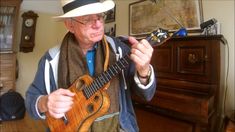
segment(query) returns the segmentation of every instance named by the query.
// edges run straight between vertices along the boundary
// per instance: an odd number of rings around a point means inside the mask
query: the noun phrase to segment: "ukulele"
[[[75,81],[73,83],[68,89],[74,93],[75,93],[74,99],[74,103],[71,109],[61,118],[57,119],[50,116],[49,113],[46,113],[46,120],[51,132],[57,132],[62,131],[67,132],[82,131],[88,131],[91,125],[95,119],[103,115],[108,111],[110,104],[110,100],[108,94],[106,93],[107,85],[111,79],[120,73],[124,69],[128,66],[130,60],[129,57],[129,53],[121,58],[115,63],[102,73],[95,78],[94,79],[88,75],[84,75],[80,77]],[[157,46],[162,44],[171,37],[170,36],[167,30],[159,29],[154,31],[149,35],[146,38],[152,46]],[[119,37],[119,39],[125,43],[128,43],[128,37]]]

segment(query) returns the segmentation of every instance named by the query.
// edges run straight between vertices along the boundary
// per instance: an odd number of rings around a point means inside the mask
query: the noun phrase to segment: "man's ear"
[[[71,19],[66,19],[64,22],[65,25],[68,30],[72,33],[74,33],[74,27],[73,23]]]

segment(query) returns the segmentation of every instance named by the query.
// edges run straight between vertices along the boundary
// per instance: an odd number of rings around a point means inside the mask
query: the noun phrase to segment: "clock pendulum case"
[[[35,35],[36,27],[36,23],[38,16],[37,14],[32,11],[27,11],[29,12],[24,12],[22,15],[23,20],[22,25],[21,39],[20,44],[20,51],[23,52],[32,52],[35,45]]]

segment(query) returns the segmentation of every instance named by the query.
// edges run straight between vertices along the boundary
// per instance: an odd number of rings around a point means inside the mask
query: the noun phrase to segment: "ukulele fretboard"
[[[89,85],[87,86],[82,90],[84,95],[87,99],[91,97],[94,94],[101,88],[106,84],[114,77],[122,71],[122,69],[126,69],[125,68],[129,63],[130,60],[128,54],[118,60],[117,62],[112,65],[105,71],[96,77],[93,82]]]

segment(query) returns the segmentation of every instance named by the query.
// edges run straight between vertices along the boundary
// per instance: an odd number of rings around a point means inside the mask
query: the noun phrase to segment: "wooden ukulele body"
[[[50,116],[49,113],[46,113],[46,120],[51,132],[57,132],[61,131],[66,132],[82,131],[80,132],[88,131],[91,125],[95,119],[103,115],[108,111],[110,104],[110,100],[108,95],[105,91],[105,86],[99,90],[94,93],[91,97],[87,99],[81,89],[79,91],[78,88],[82,86],[81,81],[88,85],[93,81],[91,77],[88,75],[83,75],[83,76],[76,80],[68,89],[74,93],[75,93],[74,99],[74,103],[71,109],[65,114],[65,118],[63,118],[57,119]]]

